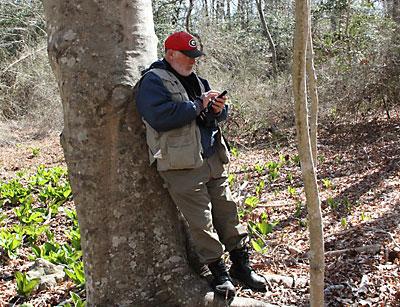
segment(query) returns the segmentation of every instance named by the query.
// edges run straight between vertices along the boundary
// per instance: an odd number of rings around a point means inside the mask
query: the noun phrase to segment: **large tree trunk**
[[[296,27],[294,37],[293,81],[293,87],[295,102],[296,123],[298,142],[298,146],[308,210],[308,218],[310,238],[310,306],[315,307],[324,306],[324,249],[321,210],[316,175],[316,169],[314,165],[310,139],[307,106],[306,73],[306,64],[307,42],[310,34],[309,3],[307,0],[296,0]]]
[[[156,42],[151,10],[151,2],[146,0],[121,1],[99,0],[43,0],[47,21],[49,58],[58,82],[64,109],[64,129],[61,139],[68,168],[81,230],[81,239],[86,279],[87,303],[91,306],[225,306],[225,302],[219,298],[214,298],[206,282],[192,272],[188,264],[176,208],[172,203],[155,169],[149,167],[143,126],[133,103],[133,88],[140,75],[140,70],[156,58]],[[268,306],[252,300],[235,299],[232,305]]]

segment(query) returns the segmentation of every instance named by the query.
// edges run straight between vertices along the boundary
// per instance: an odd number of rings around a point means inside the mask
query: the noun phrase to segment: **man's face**
[[[194,66],[196,62],[197,61],[193,58],[189,57],[182,53],[182,52],[174,50],[168,50],[166,58],[169,63],[172,67],[174,69],[181,75],[184,76],[189,76],[193,71]]]

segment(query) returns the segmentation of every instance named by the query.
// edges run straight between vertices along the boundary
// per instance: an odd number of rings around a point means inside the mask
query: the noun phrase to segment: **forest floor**
[[[318,172],[326,255],[325,272],[325,297],[327,306],[400,306],[400,119],[381,119],[349,124],[332,124],[321,129],[319,137]],[[254,292],[238,285],[240,296],[252,297],[279,306],[307,306],[309,298],[309,263],[307,255],[309,248],[305,201],[293,133],[283,133],[277,137],[266,132],[262,137],[258,136],[253,139],[235,139],[234,157],[229,169],[231,175],[229,179],[233,192],[240,204],[239,212],[243,222],[248,222],[251,238],[259,251],[252,250],[251,260],[257,271],[271,277],[267,292]],[[50,167],[65,165],[63,154],[57,136],[36,140],[26,140],[17,144],[0,144],[0,180],[4,182],[15,177],[17,171],[35,171],[40,164]],[[18,300],[13,272],[26,270],[30,262],[25,253],[10,261],[0,256],[0,306],[16,306],[24,300]],[[56,305],[69,297],[68,292],[72,286],[70,280],[63,281],[55,288],[35,293],[26,301],[35,306],[45,306]],[[3,214],[13,214],[12,210],[7,211],[5,206]],[[60,234],[64,227],[60,218]]]

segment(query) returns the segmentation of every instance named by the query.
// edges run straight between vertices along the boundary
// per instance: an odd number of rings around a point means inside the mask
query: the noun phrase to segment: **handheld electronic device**
[[[217,96],[211,99],[209,103],[208,103],[206,108],[208,113],[209,111],[210,113],[213,103],[214,105],[215,100],[219,98],[221,98],[227,94],[227,90],[225,90],[222,92]]]

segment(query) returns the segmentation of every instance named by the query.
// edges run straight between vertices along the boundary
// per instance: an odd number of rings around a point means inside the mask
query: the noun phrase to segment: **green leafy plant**
[[[294,215],[296,218],[300,218],[301,216],[302,211],[303,207],[303,205],[301,201],[298,201],[296,204],[296,209]]]
[[[370,214],[364,213],[366,212],[361,212],[360,216],[360,220],[363,221],[367,221],[371,219],[369,215]]]
[[[292,163],[297,166],[300,166],[300,159],[299,155],[294,155],[291,159]]]
[[[265,252],[267,245],[265,240],[267,235],[273,232],[273,228],[279,223],[279,221],[269,222],[268,219],[268,215],[264,212],[260,217],[258,221],[248,221],[248,231],[251,238],[250,242],[255,250],[259,252]]]
[[[31,148],[32,154],[34,157],[35,157],[39,155],[40,153],[40,148],[38,147],[33,147]]]
[[[230,187],[232,188],[234,184],[236,178],[235,174],[230,173],[228,176],[228,182]]]
[[[339,203],[335,201],[332,197],[328,197],[326,201],[328,205],[332,210],[336,210],[338,207]]]
[[[73,306],[76,307],[85,307],[86,305],[86,301],[82,300],[79,295],[73,292],[70,292],[71,299],[74,305]],[[62,306],[68,307],[72,307],[72,305],[69,303],[67,303]]]
[[[3,225],[4,221],[7,220],[8,216],[7,215],[2,213],[1,211],[0,214],[0,225]]]
[[[285,155],[281,154],[279,156],[279,160],[281,165],[287,164],[289,160],[289,155]]]
[[[342,202],[347,212],[350,212],[353,207],[353,203],[351,203],[351,202],[348,198],[344,198]]]
[[[282,164],[274,161],[270,161],[265,164],[267,165],[265,165],[268,170],[268,176],[269,180],[273,182],[274,181],[279,178],[279,170]]]
[[[256,163],[254,166],[254,168],[258,174],[262,175],[264,171],[264,166],[262,164]]]
[[[71,188],[68,182],[65,182],[60,185],[53,186],[52,184],[48,184],[44,186],[44,188],[40,190],[38,198],[43,202],[48,202],[51,200],[52,203],[56,203],[59,204],[63,203],[68,200],[68,199],[71,195]]]
[[[21,235],[7,231],[8,230],[1,230],[0,233],[0,248],[7,254],[10,259],[14,259],[16,256],[16,252],[18,248],[22,245],[23,238]]]
[[[265,182],[264,180],[260,180],[255,189],[255,191],[258,198],[265,187]]]
[[[37,258],[42,258],[48,260],[53,263],[57,263],[56,259],[58,258],[52,256],[60,249],[60,245],[58,243],[50,242],[45,242],[44,244],[40,246],[32,244],[31,248],[34,255],[33,257],[29,257],[33,260]]]
[[[291,197],[295,197],[297,195],[297,191],[296,188],[292,187],[293,186],[288,186],[288,192]]]
[[[264,220],[255,223],[251,221],[248,222],[251,232],[258,231],[256,232],[264,236],[270,233],[272,233],[273,229],[279,222],[269,223],[265,220]]]
[[[300,219],[298,220],[299,226],[305,228],[303,227],[307,227],[308,224],[307,219]]]
[[[2,200],[2,203],[5,204],[17,205],[24,201],[26,197],[30,194],[30,190],[29,189],[24,187],[22,183],[17,179],[13,179],[9,181],[10,182],[0,184],[0,200]]]
[[[79,227],[78,226],[78,223],[77,214],[76,210],[70,210],[66,208],[65,207],[64,211],[68,218],[72,221],[75,228]]]
[[[67,276],[79,287],[83,287],[85,283],[85,278],[83,266],[83,262],[81,260],[80,262],[74,263],[72,263],[66,268],[64,270]]]
[[[80,230],[79,228],[77,229],[71,229],[68,233],[67,231],[66,235],[70,240],[73,248],[74,248],[77,250],[81,250],[81,244],[80,246],[81,241]]]
[[[286,174],[286,180],[290,183],[294,182],[293,181],[293,175],[289,170]]]
[[[18,294],[26,297],[30,295],[33,292],[40,282],[39,278],[30,279],[25,273],[22,273],[17,271],[15,274],[16,281],[17,287],[17,292]]]
[[[323,178],[322,181],[323,187],[326,189],[331,189],[333,188],[333,184],[331,180],[328,178]]]
[[[48,231],[49,227],[48,225],[39,225],[41,226],[34,224],[29,225],[19,224],[15,224],[12,229],[17,234],[21,237],[24,237],[24,240],[29,241],[27,242],[33,243],[37,240],[39,236]]]
[[[255,196],[251,196],[246,198],[244,203],[249,207],[252,209],[256,208],[259,203],[259,198]]]
[[[236,158],[239,156],[239,152],[237,148],[235,147],[231,147],[231,151],[230,151],[232,156]]]
[[[62,245],[56,242],[46,242],[40,246],[36,245],[32,245],[31,248],[33,253],[30,257],[30,259],[42,258],[47,260],[55,264],[64,264],[68,265],[76,262],[80,260],[82,256],[82,252],[80,249],[78,250],[68,244],[64,244]],[[78,242],[75,242],[76,246],[78,246]]]
[[[265,241],[260,238],[254,238],[250,240],[250,242],[255,251],[262,253],[265,253],[267,249],[267,245],[266,245]]]
[[[43,214],[39,211],[34,210],[32,206],[32,204],[34,200],[31,194],[25,198],[23,203],[18,207],[14,208],[13,210],[19,220],[20,221],[25,224],[29,224],[33,223],[38,224],[43,222],[44,220]]]
[[[344,217],[342,217],[341,220],[341,226],[344,228],[346,228],[348,224],[347,221],[348,220]]]
[[[47,184],[49,184],[53,186],[57,186],[61,178],[66,177],[67,173],[66,169],[58,166],[49,169],[44,166],[45,165],[40,165],[37,169],[36,173],[31,176],[28,181],[30,187],[33,188],[39,188],[43,187]]]
[[[336,164],[341,164],[342,162],[342,157],[338,155],[336,156],[335,156],[334,160]]]
[[[25,171],[20,171],[22,170],[18,171],[15,173],[18,178],[23,178],[25,175]]]

